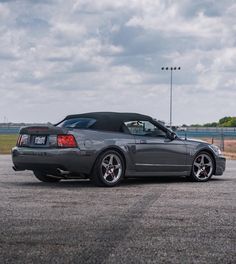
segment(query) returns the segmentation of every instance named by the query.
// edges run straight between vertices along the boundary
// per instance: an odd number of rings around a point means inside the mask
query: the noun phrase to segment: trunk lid
[[[66,128],[57,127],[52,125],[39,125],[35,126],[31,126],[23,127],[21,128],[19,133],[21,134],[32,135],[51,135],[66,134],[68,131],[68,129]]]

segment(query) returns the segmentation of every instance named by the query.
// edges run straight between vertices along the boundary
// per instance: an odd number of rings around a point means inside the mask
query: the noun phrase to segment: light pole
[[[176,70],[180,70],[182,68],[180,67],[162,67],[161,70],[168,70],[166,71],[170,70],[171,74],[170,79],[170,130],[172,127],[172,99],[173,95],[172,88],[172,72]]]

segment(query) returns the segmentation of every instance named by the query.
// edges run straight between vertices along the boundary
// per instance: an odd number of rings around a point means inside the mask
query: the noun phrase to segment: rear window
[[[96,123],[96,120],[91,118],[71,118],[73,119],[68,119],[63,121],[57,125],[58,127],[69,128],[87,129],[89,128]]]

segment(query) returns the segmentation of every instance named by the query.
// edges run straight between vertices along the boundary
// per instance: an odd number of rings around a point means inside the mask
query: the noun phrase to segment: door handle
[[[147,141],[145,140],[140,140],[140,144],[147,144]]]

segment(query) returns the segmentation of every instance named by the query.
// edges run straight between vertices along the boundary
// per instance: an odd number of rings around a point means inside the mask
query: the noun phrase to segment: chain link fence
[[[224,153],[224,155],[230,158],[236,159],[236,129],[235,127],[231,128],[197,128],[189,127],[191,128],[186,128],[183,130],[176,130],[176,133],[181,137],[191,138],[196,139],[200,139],[206,141],[211,144],[217,145]]]

